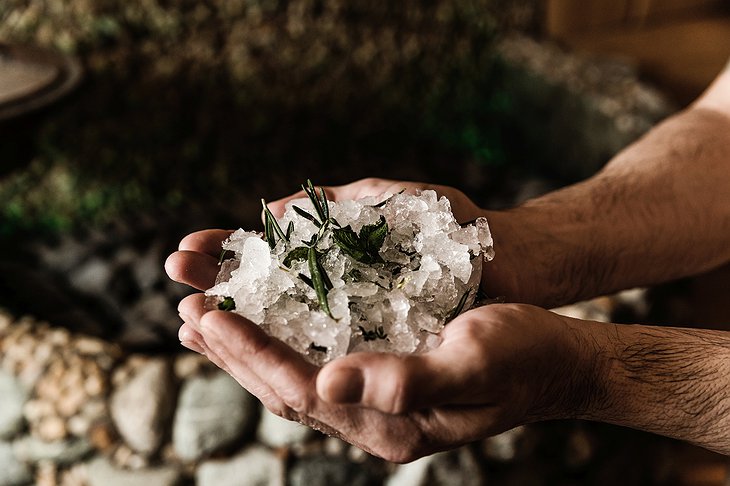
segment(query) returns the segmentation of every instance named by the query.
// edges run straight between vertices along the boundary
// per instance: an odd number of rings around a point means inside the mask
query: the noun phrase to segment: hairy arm
[[[586,359],[582,367],[570,380],[571,385],[563,388],[569,391],[561,405],[570,417],[602,421],[631,427],[687,441],[724,454],[730,454],[730,333],[719,331],[663,328],[635,325],[631,326],[584,322],[566,318],[576,339],[586,351]],[[561,403],[559,398],[553,403]]]
[[[617,155],[602,171],[588,180],[530,201],[510,211],[487,213],[496,239],[498,258],[485,270],[483,286],[491,294],[506,295],[509,300],[553,306],[633,286],[648,285],[705,271],[730,261],[730,72],[726,71],[713,84],[702,97],[689,108],[659,125],[642,138]]]

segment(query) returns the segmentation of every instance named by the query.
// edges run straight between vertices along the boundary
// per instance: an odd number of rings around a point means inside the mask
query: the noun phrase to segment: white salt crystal
[[[301,216],[293,209],[294,205],[318,218],[310,199],[290,201],[279,224],[284,230],[292,221],[295,226],[288,243],[279,239],[273,251],[258,233],[237,230],[224,243],[222,248],[235,252],[235,259],[223,261],[216,285],[205,293],[216,303],[227,297],[233,297],[236,312],[261,325],[265,331],[290,345],[313,363],[320,364],[353,351],[422,352],[439,344],[438,333],[462,301],[466,300],[462,312],[474,304],[480,280],[482,258],[491,259],[493,255],[492,240],[486,220],[480,217],[475,224],[462,228],[452,215],[449,200],[431,191],[424,191],[417,195],[403,194],[392,195],[385,204],[378,204],[386,198],[371,197],[355,201],[329,202],[330,215],[344,231],[352,230],[359,239],[364,226],[377,224],[383,216],[387,223],[387,235],[374,261],[358,261],[340,247],[333,234],[334,223],[327,224],[316,245],[318,260],[331,284],[326,295],[329,315],[308,281],[312,276],[306,258],[283,263],[293,249],[304,247],[319,232],[318,225]]]

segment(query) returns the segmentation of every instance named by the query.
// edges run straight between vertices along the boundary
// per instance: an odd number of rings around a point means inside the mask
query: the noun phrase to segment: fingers
[[[301,414],[308,414],[313,407],[316,396],[313,391],[313,384],[317,371],[316,367],[308,363],[295,351],[277,339],[270,337],[255,324],[236,314],[222,311],[212,311],[205,314],[200,321],[201,334],[209,348],[222,359],[235,376],[249,382],[267,385],[275,395],[281,398],[286,406]]]
[[[231,235],[234,231],[217,229],[210,229],[192,233],[184,237],[181,241],[178,249],[182,251],[190,251],[197,252],[209,255],[218,259],[222,249],[222,242]]]
[[[188,324],[184,323],[179,330],[178,335],[181,345],[193,351],[206,356],[204,340],[201,335]]]
[[[196,332],[200,333],[199,322],[202,317],[207,311],[205,308],[205,302],[206,296],[202,293],[196,293],[187,296],[180,301],[177,310],[182,320],[193,328]]]
[[[356,404],[391,414],[398,414],[425,409],[447,404],[452,405],[480,404],[484,402],[483,375],[489,371],[482,368],[484,360],[474,356],[468,348],[447,345],[425,354],[408,356],[380,353],[355,353],[331,362],[321,370],[317,378],[316,387],[319,397],[328,403]]]
[[[292,200],[306,198],[306,196],[303,190],[301,190],[293,194],[284,198],[268,203],[268,206],[272,213],[276,218],[280,218],[284,215],[286,203]],[[330,193],[325,189],[328,198],[330,197]]]
[[[165,263],[165,269],[168,275],[172,280],[189,285],[199,290],[204,290],[213,286],[218,272],[218,260],[210,255],[193,251],[179,251],[170,255]]]
[[[229,357],[227,361],[220,357],[215,351],[210,348],[203,335],[199,332],[200,328],[199,318],[205,313],[200,299],[204,294],[196,294],[183,299],[180,305],[181,315],[189,319],[181,327],[178,334],[181,344],[187,348],[204,355],[217,366],[227,372],[237,380],[240,385],[259,398],[268,409],[280,415],[287,415],[287,407],[279,396],[268,385],[245,366]]]

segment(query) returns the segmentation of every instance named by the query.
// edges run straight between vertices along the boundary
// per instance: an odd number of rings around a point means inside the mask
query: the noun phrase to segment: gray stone
[[[258,402],[229,375],[220,370],[209,376],[197,376],[186,380],[183,384],[179,397],[173,425],[173,446],[180,458],[187,460],[195,460],[222,448],[240,439],[243,434],[250,426],[255,416]]]
[[[181,473],[174,467],[170,466],[133,470],[127,470],[115,467],[106,458],[96,458],[87,465],[88,486],[137,486],[141,485],[152,486],[173,486],[179,484],[181,480]]]
[[[0,412],[0,438],[10,438],[20,432],[23,427],[23,406],[29,396],[21,383],[12,375],[0,369]]]
[[[434,456],[427,456],[407,464],[399,465],[393,474],[385,481],[385,486],[422,486],[426,485],[430,465]]]
[[[280,417],[272,413],[265,409],[263,409],[257,431],[257,437],[259,441],[271,447],[282,447],[305,441],[312,433],[312,429],[296,422],[290,421]]]
[[[173,410],[174,402],[174,385],[171,367],[168,361],[161,359],[155,359],[144,363],[133,377],[114,391],[110,401],[110,410],[114,423],[122,437],[129,446],[136,451],[143,454],[152,454],[158,449],[164,437],[166,428]]]
[[[508,463],[525,454],[531,452],[531,435],[528,430],[523,426],[519,426],[495,436],[487,438],[483,442],[483,453],[488,459],[499,462]]]
[[[351,462],[343,458],[316,456],[300,459],[291,469],[288,476],[289,484],[293,486],[327,485],[332,486],[364,486],[383,483],[371,469],[359,464]]]
[[[70,282],[76,289],[93,294],[98,293],[101,289],[105,289],[113,275],[108,263],[97,257],[93,257],[85,262],[70,273],[69,278]]]
[[[32,480],[31,472],[27,466],[15,458],[11,444],[4,442],[0,442],[0,486],[15,486],[29,484]]]
[[[199,467],[196,474],[196,486],[284,486],[284,465],[282,459],[273,454],[270,450],[260,446],[252,446],[229,460],[213,460],[202,463]]]
[[[26,436],[18,440],[13,443],[13,450],[16,457],[20,461],[32,463],[42,461],[46,461],[61,465],[66,465],[75,463],[82,459],[92,451],[93,447],[85,438],[76,438],[68,440],[51,442],[45,442],[38,438],[30,436]]]
[[[480,486],[485,484],[485,478],[477,460],[468,447],[463,447],[452,451],[444,452],[433,455],[429,465],[427,477],[424,483],[430,486]]]
[[[158,240],[152,243],[145,254],[135,259],[133,263],[133,272],[138,286],[145,291],[152,288],[155,284],[163,278],[163,270],[164,254],[162,242]]]

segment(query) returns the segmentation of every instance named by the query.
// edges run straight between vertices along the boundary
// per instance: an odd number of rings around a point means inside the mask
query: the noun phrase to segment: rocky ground
[[[273,415],[226,374],[195,353],[153,354],[130,353],[106,341],[29,318],[17,318],[2,310],[0,322],[0,486],[28,485],[102,486],[130,484],[227,486],[290,484],[296,486],[319,484],[408,486],[417,485],[547,484],[723,484],[728,463],[715,456],[662,438],[618,428],[578,422],[547,423],[521,427],[486,440],[400,466],[379,460],[348,444]],[[614,312],[641,314],[647,311],[644,291],[637,290],[555,310],[578,317],[607,321]],[[682,459],[695,457],[690,465]]]
[[[230,484],[545,485],[726,484],[727,459],[672,441],[611,426],[579,422],[538,423],[404,466],[386,463],[342,442],[272,416],[231,379],[196,356],[177,348],[175,304],[188,290],[167,280],[161,264],[186,231],[215,226],[259,228],[259,197],[282,197],[309,176],[317,183],[340,183],[367,175],[426,180],[459,186],[484,207],[507,207],[593,173],[615,153],[673,110],[661,95],[640,81],[631,64],[576,56],[522,34],[538,30],[535,0],[492,0],[490,14],[472,15],[473,2],[403,2],[387,11],[360,1],[345,7],[338,2],[143,1],[71,2],[11,0],[0,3],[0,42],[31,43],[76,53],[86,67],[87,81],[75,96],[51,110],[0,128],[10,144],[0,144],[0,274],[11,276],[0,281],[0,340],[0,485]],[[642,322],[649,311],[645,293],[635,291],[560,310],[580,317]],[[512,33],[495,39],[494,19]]]

